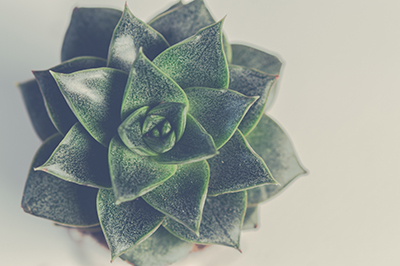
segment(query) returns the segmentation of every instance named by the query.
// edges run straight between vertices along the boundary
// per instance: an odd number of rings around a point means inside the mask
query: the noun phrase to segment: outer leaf
[[[165,73],[178,83],[183,90],[190,87],[228,88],[229,76],[227,63],[222,45],[222,20],[199,31],[196,35],[169,48],[156,57],[153,62],[157,66]]]
[[[113,260],[120,255],[146,239],[155,232],[162,222],[164,218],[163,214],[155,210],[143,200],[139,198],[135,200],[116,205],[113,193],[111,190],[105,190],[101,189],[98,194],[97,201],[97,208],[101,227],[106,239],[108,245],[111,251],[112,259]]]
[[[243,224],[242,230],[246,230],[255,229],[258,227],[258,219],[259,221],[258,212],[258,205],[252,207],[250,206],[247,207],[245,216]]]
[[[55,126],[61,134],[65,135],[74,124],[78,121],[66,102],[56,82],[48,70],[43,71],[35,71],[33,72],[40,86],[50,118]],[[65,62],[50,69],[51,70],[60,73],[69,73],[90,68],[95,68],[105,66],[106,62],[104,59],[92,57],[80,57]]]
[[[143,157],[136,154],[130,150],[120,141],[118,137],[114,137],[110,143],[109,154],[109,165],[111,174],[111,178],[115,196],[118,203],[129,201],[141,196],[160,185],[173,175],[176,171],[176,165],[162,165],[150,160],[148,157]]]
[[[106,8],[75,8],[72,15],[70,24],[65,36],[62,48],[61,56],[62,62],[78,56],[95,56],[107,59],[107,55],[110,42],[114,30],[122,14],[122,11]]]
[[[226,194],[215,197],[207,198],[203,213],[203,217],[198,236],[186,227],[183,225],[169,218],[164,221],[163,226],[170,232],[183,240],[199,244],[217,244],[232,247],[239,249],[240,241],[240,233],[246,209],[246,203],[247,199],[246,192],[242,192]]]
[[[234,133],[251,105],[257,100],[257,97],[247,97],[234,91],[225,89],[221,90],[222,89],[198,88],[189,88],[185,91],[189,101],[190,107],[189,112],[205,129],[213,138],[217,148],[218,149],[226,143]]]
[[[138,53],[140,47],[143,47],[144,52],[151,61],[160,53],[164,50],[169,47],[169,45],[162,35],[142,21],[135,17],[125,4],[125,9],[119,22],[114,31],[110,46],[108,57],[108,67],[116,68],[128,73]]]
[[[193,117],[189,114],[187,114],[187,118],[186,127],[183,135],[181,138],[170,151],[156,156],[151,157],[153,160],[162,164],[181,164],[193,162],[203,160],[214,156],[218,153],[212,138]]]
[[[245,95],[250,96],[258,96],[260,97],[252,106],[247,113],[239,127],[239,128],[245,136],[255,127],[260,119],[263,112],[264,112],[265,106],[270,90],[275,83],[277,78],[277,76],[267,74],[249,68],[238,66],[230,65],[230,78],[229,89],[235,90]]]
[[[117,127],[121,122],[119,112],[121,105],[122,97],[126,82],[127,76],[124,72],[109,68],[97,68],[71,73],[73,74],[63,74],[51,72],[59,87],[75,115],[88,132],[99,142],[104,146],[108,146],[109,142],[113,136],[117,135]]]
[[[73,227],[91,227],[98,224],[98,220],[96,210],[96,201],[97,189],[82,186],[69,182],[65,181],[47,173],[39,171],[34,171],[33,168],[43,164],[62,139],[62,135],[56,134],[51,137],[43,143],[34,158],[27,179],[21,204],[24,211],[33,215],[48,219],[60,224],[67,225]]]
[[[255,151],[261,156],[268,166],[275,179],[281,186],[272,186],[268,185],[256,188],[248,191],[249,201],[249,205],[255,205],[268,199],[280,192],[298,176],[306,172],[299,163],[292,144],[287,136],[277,123],[270,118],[264,114],[259,124],[246,138]]]
[[[209,176],[209,167],[206,161],[201,161],[195,163],[187,164],[178,166],[177,172],[164,183],[148,193],[143,195],[143,199],[153,207],[163,213],[186,226],[195,233],[198,233],[202,216],[204,205],[206,199]]]
[[[153,107],[163,102],[175,102],[187,105],[187,99],[185,94],[179,86],[169,77],[163,73],[151,62],[147,59],[143,52],[139,51],[139,55],[133,64],[126,87],[121,110],[121,116],[123,120],[140,107],[147,106]]]
[[[135,246],[129,250],[125,253],[121,255],[121,259],[125,260],[137,266],[166,266],[179,260],[187,256],[187,254],[193,249],[193,244],[183,241],[169,233],[167,230],[162,227],[159,227],[156,232],[143,242]]]
[[[266,184],[272,184],[276,185],[276,181],[273,178],[264,162],[251,148],[240,131],[238,129],[230,140],[219,150],[220,153],[216,156],[208,160],[210,167],[210,179],[208,195],[218,195],[224,193],[229,193],[248,189],[254,187]]]
[[[34,169],[49,173],[67,181],[83,185],[93,186],[99,188],[111,188],[111,181],[108,168],[107,157],[108,153],[106,148],[101,145],[90,136],[80,123],[76,123],[67,134],[54,151],[48,160],[42,165]]]
[[[46,140],[49,137],[57,132],[57,130],[54,126],[50,119],[46,109],[42,95],[38,84],[36,80],[33,79],[26,82],[20,83],[18,85],[23,97],[26,108],[30,118],[32,124],[37,134],[42,141]]]

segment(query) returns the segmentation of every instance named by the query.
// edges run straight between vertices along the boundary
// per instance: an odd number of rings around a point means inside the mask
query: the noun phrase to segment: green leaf
[[[106,8],[80,8],[76,7],[72,14],[71,21],[66,33],[63,44],[61,54],[62,62],[78,56],[94,56],[106,59],[113,32],[122,14],[122,11]]]
[[[40,217],[45,218],[57,223],[73,227],[91,227],[99,224],[96,211],[96,201],[97,189],[79,185],[65,181],[47,173],[40,171],[34,171],[34,168],[44,163],[63,137],[59,134],[55,134],[44,142],[34,157],[27,179],[21,204],[24,211],[33,215]]]
[[[189,114],[187,114],[186,128],[181,138],[170,151],[168,151],[165,153],[150,157],[153,160],[162,164],[181,164],[193,162],[202,160],[210,158],[214,156],[218,153],[212,138],[193,117]]]
[[[292,143],[285,133],[276,122],[264,114],[258,125],[246,138],[255,151],[260,155],[268,166],[275,179],[281,186],[273,186],[267,185],[253,189],[248,191],[249,203],[252,206],[265,201],[280,192],[298,176],[306,172],[300,164],[295,153]]]
[[[100,143],[107,147],[111,138],[117,134],[117,128],[121,122],[119,114],[123,94],[127,77],[126,73],[115,69],[107,68],[99,68],[75,72],[70,74],[61,74],[50,71],[75,115],[88,132]]]
[[[108,57],[108,67],[116,68],[128,73],[138,53],[140,47],[143,47],[143,51],[150,60],[152,60],[160,53],[164,50],[169,47],[169,45],[162,35],[149,26],[145,23],[134,16],[126,5],[122,16],[114,31],[110,46]]]
[[[86,185],[98,188],[111,188],[111,181],[108,166],[108,152],[106,148],[101,145],[89,135],[80,123],[76,123],[67,134],[54,151],[48,160],[42,165],[34,169],[49,173],[67,181],[82,185]]]
[[[209,167],[206,161],[201,161],[189,164],[179,165],[178,166],[176,173],[172,176],[163,184],[143,196],[143,199],[153,207],[163,213],[186,226],[195,233],[198,233],[202,216],[204,205],[206,199],[209,176]]]
[[[132,200],[143,195],[163,183],[175,173],[177,167],[174,165],[162,165],[150,160],[149,158],[140,156],[130,150],[120,141],[118,137],[114,137],[110,143],[109,154],[109,165],[111,174],[111,178],[114,192],[117,203],[119,203]]]
[[[251,107],[247,113],[239,127],[239,128],[244,135],[246,135],[256,126],[264,111],[268,96],[271,88],[276,82],[277,76],[271,75],[252,69],[245,67],[230,65],[230,78],[229,89],[239,92],[247,96],[258,96],[260,97]]]
[[[20,90],[23,97],[27,112],[30,118],[30,120],[37,134],[42,141],[46,140],[49,137],[57,132],[57,130],[54,126],[50,119],[46,109],[42,95],[38,83],[34,78],[26,82],[20,83],[19,82],[18,86]]]
[[[165,73],[178,83],[181,88],[185,89],[189,87],[227,88],[229,80],[229,72],[227,62],[223,51],[222,38],[222,26],[223,20],[201,30],[194,36],[187,39],[167,49],[154,59],[154,64],[160,68]]]
[[[80,57],[67,61],[48,70],[42,71],[33,71],[39,85],[44,98],[47,110],[51,120],[59,132],[64,136],[74,124],[78,121],[70,108],[64,98],[56,82],[50,73],[49,70],[60,73],[70,73],[81,70],[105,66],[106,62],[104,59],[92,57]]]
[[[151,62],[146,57],[140,49],[137,59],[134,62],[129,76],[124,95],[121,111],[122,120],[124,120],[132,113],[139,108],[145,106],[153,107],[163,102],[173,102],[187,104],[187,99],[185,94],[181,88],[169,77],[162,72]]]
[[[231,138],[219,151],[218,155],[208,160],[210,168],[210,180],[208,194],[213,196],[225,193],[229,193],[248,189],[254,187],[266,184],[272,184],[276,185],[276,182],[271,175],[262,158],[253,151],[240,131],[238,129]]]
[[[161,224],[164,218],[163,214],[157,211],[147,204],[143,199],[139,198],[135,200],[116,205],[113,192],[109,190],[100,189],[97,198],[97,209],[101,227],[106,239],[108,245],[111,251],[112,260],[141,242],[154,233]]]
[[[193,244],[185,241],[183,241],[169,233],[167,230],[162,227],[159,227],[156,232],[151,235],[151,236],[141,243],[135,246],[123,254],[122,254],[120,258],[131,263],[136,266],[166,266],[177,261],[186,257],[193,247]]]
[[[255,229],[258,227],[258,219],[259,221],[258,214],[258,205],[252,207],[250,206],[247,207],[245,216],[242,228],[242,230],[246,230]]]
[[[245,191],[241,192],[221,195],[217,197],[211,197],[207,198],[203,212],[203,216],[198,236],[186,227],[172,219],[166,218],[163,225],[168,231],[183,240],[199,244],[216,244],[223,245],[239,249],[240,243],[240,233],[246,209],[247,196]]]
[[[185,91],[189,101],[189,112],[205,129],[213,138],[217,148],[218,149],[226,143],[234,133],[251,105],[257,100],[257,97],[247,97],[234,91],[228,89],[196,88],[189,88]]]

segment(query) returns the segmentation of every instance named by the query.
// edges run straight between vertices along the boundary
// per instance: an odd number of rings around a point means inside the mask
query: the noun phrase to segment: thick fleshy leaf
[[[259,221],[258,212],[258,205],[254,206],[249,206],[247,207],[245,216],[242,228],[242,230],[246,230],[255,229],[258,227],[258,219]]]
[[[119,113],[127,77],[127,74],[119,70],[108,68],[99,68],[75,72],[70,74],[63,74],[51,72],[59,87],[75,115],[88,132],[100,143],[107,147],[111,138],[117,134],[117,128],[121,122]]]
[[[226,143],[234,133],[251,105],[259,98],[257,97],[247,97],[234,91],[227,89],[197,88],[189,88],[185,91],[189,101],[189,112],[205,129],[213,138],[217,148],[218,149]]]
[[[163,36],[145,23],[134,16],[126,5],[122,16],[114,31],[108,55],[108,67],[116,68],[128,73],[130,71],[132,64],[136,58],[140,47],[142,47],[143,51],[150,60],[152,60],[160,53],[164,50],[169,47],[169,45]]]
[[[204,205],[206,199],[209,176],[209,167],[206,161],[202,161],[189,164],[179,165],[175,174],[171,177],[163,184],[143,196],[143,199],[153,207],[163,213],[186,226],[194,232],[198,233],[202,216]]]
[[[94,57],[80,57],[65,62],[48,70],[42,71],[35,71],[33,72],[40,86],[40,89],[44,98],[46,107],[51,120],[55,126],[62,135],[65,135],[74,124],[78,121],[77,119],[68,105],[52,75],[50,74],[49,70],[60,73],[70,73],[86,69],[93,68],[102,67],[106,65],[106,60]]]
[[[179,260],[187,256],[189,252],[193,249],[193,244],[182,240],[176,237],[171,234],[165,229],[163,227],[159,227],[156,232],[151,235],[151,236],[141,243],[135,246],[120,256],[120,258],[131,263],[136,266],[166,266]]]
[[[222,195],[215,197],[211,197],[207,198],[203,212],[203,216],[198,236],[193,232],[183,225],[170,218],[166,218],[163,224],[164,227],[170,232],[183,240],[199,244],[217,244],[232,247],[239,249],[240,243],[240,234],[241,228],[245,214],[247,202],[246,191],[241,191],[243,192],[231,193]]]
[[[114,195],[111,190],[100,189],[97,198],[97,209],[101,227],[106,239],[108,245],[111,251],[112,260],[144,240],[154,233],[161,224],[164,218],[163,214],[157,211],[140,198],[135,200],[116,205]]]
[[[243,119],[239,127],[239,128],[244,135],[246,135],[256,126],[262,115],[264,111],[267,100],[270,90],[277,80],[277,76],[264,73],[250,68],[238,66],[230,65],[230,78],[229,89],[239,92],[247,96],[258,96],[260,97],[251,107]]]
[[[138,155],[127,148],[118,137],[114,137],[110,143],[109,152],[109,165],[111,174],[111,178],[114,192],[117,203],[133,200],[138,197],[139,197],[160,185],[173,175],[176,171],[176,165],[165,165],[159,164],[149,159],[149,157],[143,157]]]
[[[62,139],[61,134],[55,134],[44,142],[34,157],[27,179],[21,204],[24,211],[33,215],[48,219],[57,223],[73,227],[92,227],[99,223],[96,210],[96,201],[97,189],[79,185],[63,180],[42,171],[34,171],[33,169],[41,165],[45,162]]]
[[[108,51],[113,32],[122,14],[122,11],[106,8],[80,8],[76,7],[72,14],[71,21],[65,36],[62,48],[61,57],[62,61],[65,61],[75,57],[84,56],[95,56],[107,59]]]
[[[271,175],[262,158],[254,152],[247,142],[245,138],[241,132],[238,129],[231,138],[219,151],[218,155],[208,160],[210,168],[210,180],[208,194],[213,196],[225,193],[229,193],[239,191],[266,184],[272,184],[276,185],[276,182]]]
[[[185,94],[181,88],[169,77],[163,73],[151,62],[146,57],[140,49],[137,59],[134,62],[127,82],[121,110],[121,116],[123,120],[140,107],[147,106],[153,107],[163,102],[173,102],[187,104],[187,99]]]
[[[181,42],[167,49],[154,59],[154,64],[170,77],[177,82],[182,89],[192,87],[228,88],[229,72],[225,55],[223,51],[221,30],[223,21],[220,21],[199,31],[196,35]]]
[[[46,109],[41,91],[37,82],[35,79],[33,79],[26,82],[20,83],[18,85],[19,88],[23,97],[27,112],[30,118],[30,120],[39,138],[43,141],[57,132],[57,130],[54,126],[50,119]]]
[[[202,160],[210,158],[218,154],[216,147],[212,138],[194,118],[189,114],[187,116],[186,127],[184,133],[179,141],[175,145],[171,150],[165,153],[150,157],[152,159],[162,164],[181,164],[193,162]]]
[[[306,172],[300,164],[298,160],[292,144],[289,138],[276,122],[264,114],[258,125],[246,138],[255,151],[260,155],[268,166],[275,179],[281,186],[275,186],[267,185],[249,190],[248,192],[249,200],[249,205],[255,205],[265,201],[280,192],[298,176]]]
[[[34,169],[49,173],[67,181],[83,185],[86,185],[99,188],[111,188],[111,180],[108,167],[108,152],[106,148],[93,139],[80,123],[76,123],[67,134],[54,151],[48,160],[42,165]]]

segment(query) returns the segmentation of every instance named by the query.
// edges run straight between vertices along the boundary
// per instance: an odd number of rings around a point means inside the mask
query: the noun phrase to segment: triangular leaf
[[[58,145],[62,138],[61,134],[55,134],[44,142],[34,157],[28,176],[25,187],[21,205],[25,212],[44,218],[51,220],[57,223],[73,227],[91,227],[99,224],[96,211],[96,203],[97,189],[78,185],[58,178],[42,171],[34,171],[34,168],[44,163]]]
[[[202,161],[194,163],[179,165],[176,173],[163,184],[143,196],[143,199],[153,207],[186,226],[193,231],[198,233],[202,216],[204,204],[206,199],[209,176],[209,168],[206,161]]]
[[[255,229],[258,227],[258,219],[259,221],[258,212],[258,205],[252,207],[250,206],[247,207],[245,216],[242,228],[242,230],[246,230]]]

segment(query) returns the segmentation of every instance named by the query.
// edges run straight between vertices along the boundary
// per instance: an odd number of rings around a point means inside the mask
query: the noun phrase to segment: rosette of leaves
[[[245,45],[229,44],[222,31],[223,20],[216,23],[202,0],[196,0],[185,5],[179,2],[147,23],[135,17],[126,5],[124,11],[101,8],[75,8],[62,48],[62,63],[47,70],[34,72],[35,79],[19,84],[32,122],[43,143],[34,158],[28,176],[22,202],[23,211],[50,220],[57,224],[82,229],[101,230],[111,252],[112,259],[119,257],[135,265],[168,265],[187,255],[195,244],[205,245],[216,244],[238,249],[241,230],[257,227],[257,206],[278,193],[304,171],[297,159],[289,139],[277,123],[264,113],[272,103],[281,64],[277,57]]]

